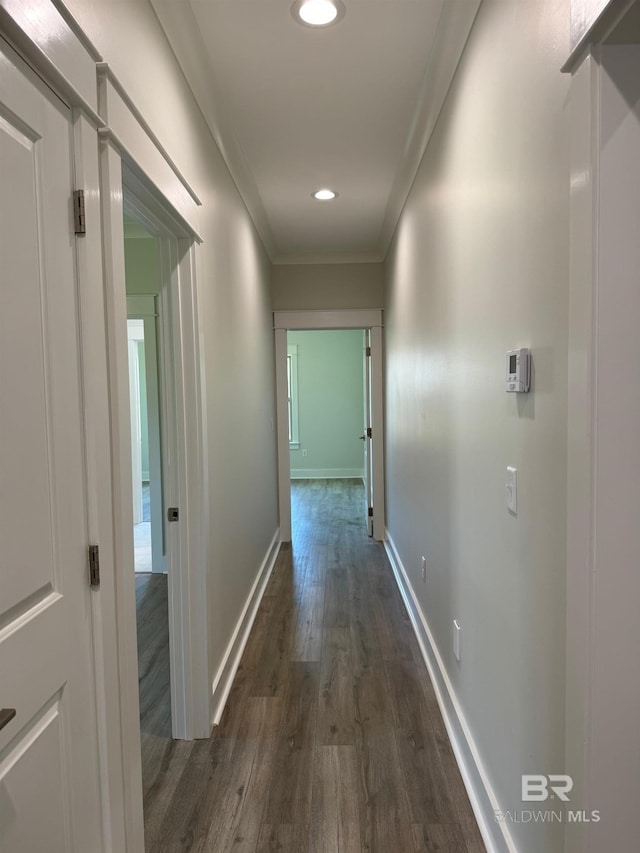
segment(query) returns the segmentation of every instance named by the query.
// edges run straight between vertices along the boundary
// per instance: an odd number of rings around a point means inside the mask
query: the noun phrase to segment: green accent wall
[[[124,239],[126,282],[126,295],[158,294],[160,289],[160,278],[158,266],[158,253],[156,241],[153,237]]]
[[[363,365],[364,334],[362,330],[293,331],[288,333],[288,344],[297,344],[298,377],[299,449],[290,450],[292,476],[333,476],[361,476],[363,471],[363,442],[359,439],[364,427],[364,398]]]

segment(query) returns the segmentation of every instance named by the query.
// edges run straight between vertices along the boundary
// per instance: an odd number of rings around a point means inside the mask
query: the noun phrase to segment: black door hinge
[[[84,190],[80,189],[73,192],[74,231],[76,235],[86,235],[86,230],[85,205]]]
[[[99,550],[99,545],[90,545],[88,551],[89,566],[90,586],[93,587],[98,587],[100,584],[100,573]]]

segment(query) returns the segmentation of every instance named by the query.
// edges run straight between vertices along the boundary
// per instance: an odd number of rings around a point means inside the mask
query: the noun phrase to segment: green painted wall
[[[363,442],[358,438],[363,432],[364,418],[363,359],[364,338],[361,330],[288,332],[288,343],[298,346],[298,392],[300,449],[291,449],[292,477],[301,476],[301,472],[312,472],[308,476],[353,476],[354,469],[361,476],[363,468]]]
[[[124,244],[125,254],[126,288],[127,295],[157,294],[160,288],[160,279],[158,267],[158,253],[155,239],[151,237],[149,239],[139,238],[125,238]]]

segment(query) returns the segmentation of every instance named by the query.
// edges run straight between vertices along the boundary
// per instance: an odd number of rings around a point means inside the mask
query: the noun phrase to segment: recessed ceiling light
[[[344,16],[346,10],[343,4],[340,0],[296,0],[291,9],[293,15],[296,20],[309,26],[316,27],[326,27],[336,22]]]
[[[312,197],[318,200],[324,201],[331,200],[336,198],[338,194],[335,192],[327,188],[323,188],[316,191],[312,193]]]

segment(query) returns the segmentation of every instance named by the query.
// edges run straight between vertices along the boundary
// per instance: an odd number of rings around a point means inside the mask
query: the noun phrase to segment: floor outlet
[[[460,661],[461,651],[460,646],[461,632],[461,628],[457,620],[453,620],[453,650],[457,661]]]

